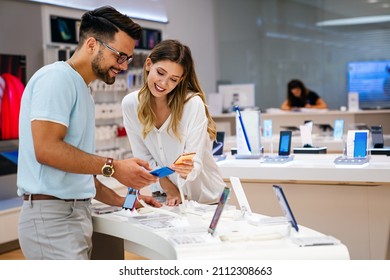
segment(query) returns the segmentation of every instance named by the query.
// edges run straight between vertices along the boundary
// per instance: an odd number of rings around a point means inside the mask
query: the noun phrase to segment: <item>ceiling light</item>
[[[158,0],[153,0],[154,4],[155,3],[153,7],[148,6],[147,3],[141,2],[134,2],[137,0],[133,0],[133,6],[128,0],[125,4],[124,1],[118,0],[116,1],[110,1],[117,4],[112,4],[120,12],[125,14],[134,19],[140,19],[147,20],[164,23],[168,23],[167,13],[162,3],[160,5]],[[95,0],[81,1],[77,0],[30,0],[30,1],[59,6],[78,9],[85,10],[91,10],[96,8],[101,1]],[[134,4],[137,3],[137,5]]]
[[[377,16],[372,16],[362,17],[348,18],[329,20],[318,22],[315,24],[318,26],[338,26],[349,25],[368,24],[372,24],[376,23],[389,22],[390,20],[390,15],[381,15]]]

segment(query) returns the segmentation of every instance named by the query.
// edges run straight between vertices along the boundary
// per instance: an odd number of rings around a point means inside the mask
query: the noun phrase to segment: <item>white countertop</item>
[[[231,176],[235,176],[243,180],[247,179],[252,180],[275,181],[309,181],[334,183],[343,184],[360,183],[365,184],[386,183],[390,183],[390,157],[383,155],[372,155],[368,164],[361,166],[336,166],[333,160],[341,154],[295,154],[293,161],[283,164],[273,164],[261,163],[259,159],[237,160],[230,156],[225,160],[218,162],[224,178],[227,179]]]

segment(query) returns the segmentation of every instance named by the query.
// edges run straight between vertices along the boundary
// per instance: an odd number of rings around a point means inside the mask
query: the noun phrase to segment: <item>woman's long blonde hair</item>
[[[215,140],[216,136],[216,125],[210,114],[206,104],[206,100],[205,95],[200,86],[196,74],[191,52],[189,48],[176,40],[164,40],[156,45],[148,57],[154,63],[161,61],[168,60],[177,63],[183,67],[183,75],[179,83],[168,95],[168,106],[171,112],[171,119],[167,130],[172,130],[175,136],[180,140],[181,138],[179,127],[179,123],[182,117],[184,105],[189,99],[195,96],[199,96],[203,101],[208,122],[207,131],[211,140]],[[144,64],[143,85],[139,92],[138,98],[139,102],[138,111],[138,118],[143,126],[143,137],[145,138],[155,125],[156,117],[151,105],[152,95],[148,87],[147,80],[149,73],[146,69],[146,64]]]

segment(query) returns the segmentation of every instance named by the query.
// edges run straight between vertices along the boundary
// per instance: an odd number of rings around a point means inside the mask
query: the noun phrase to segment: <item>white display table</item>
[[[254,226],[243,220],[236,220],[231,217],[221,219],[217,229],[225,233],[232,231],[246,237],[246,240],[220,241],[218,234],[214,238],[217,242],[210,242],[177,246],[168,240],[169,236],[180,231],[187,231],[181,227],[154,230],[143,225],[138,224],[127,217],[113,213],[93,216],[94,228],[94,247],[93,258],[98,259],[123,258],[124,250],[135,253],[141,256],[152,259],[176,259],[183,260],[228,259],[232,260],[241,259],[349,259],[349,253],[347,247],[343,244],[323,246],[300,247],[291,241],[291,237],[264,239],[258,238],[253,240],[249,240],[257,231],[262,230],[260,226]],[[209,225],[211,219],[206,219],[194,214],[186,213],[184,218],[189,224],[190,228]],[[291,236],[323,236],[323,234],[301,226],[299,233],[291,230]]]
[[[390,259],[390,157],[379,155],[372,156],[369,164],[365,166],[351,167],[335,166],[333,160],[340,154],[322,154],[314,155],[296,154],[293,161],[284,165],[261,164],[259,160],[227,160],[218,162],[225,180],[229,184],[229,177],[234,176],[240,178],[252,209],[256,212],[271,216],[280,215],[280,208],[272,198],[272,185],[277,184],[283,186],[299,223],[324,233],[335,236],[347,245],[352,259]]]

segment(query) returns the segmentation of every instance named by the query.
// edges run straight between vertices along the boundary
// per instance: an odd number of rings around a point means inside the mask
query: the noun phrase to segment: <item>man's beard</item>
[[[97,78],[97,79],[101,80],[107,84],[111,85],[112,84],[115,82],[115,77],[111,77],[108,72],[109,70],[102,69],[100,66],[99,62],[101,61],[100,56],[98,56],[91,62],[92,69]]]

